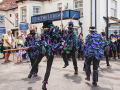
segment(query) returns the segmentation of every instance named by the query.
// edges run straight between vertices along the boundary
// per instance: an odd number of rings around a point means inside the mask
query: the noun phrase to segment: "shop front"
[[[17,33],[21,33],[22,31],[22,34],[25,30],[26,31],[28,32],[29,28],[29,23],[21,23],[23,24],[19,24],[19,32]]]
[[[61,27],[61,12],[59,11],[57,12],[55,12],[43,14],[34,16],[31,17],[31,24],[36,25],[38,29],[38,33],[42,33],[43,29],[42,31],[43,22],[47,20],[52,20],[54,25],[57,26]],[[62,23],[63,27],[66,26],[73,16],[75,16],[72,21],[74,22],[74,30],[77,35],[80,31],[79,22],[78,24],[80,17],[80,12],[72,10],[65,10],[64,12],[63,10],[63,14]],[[67,27],[66,28],[67,30]]]

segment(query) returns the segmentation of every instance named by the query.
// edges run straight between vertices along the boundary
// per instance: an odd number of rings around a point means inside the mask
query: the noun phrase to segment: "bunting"
[[[5,18],[14,26],[14,22],[13,24],[6,16]]]

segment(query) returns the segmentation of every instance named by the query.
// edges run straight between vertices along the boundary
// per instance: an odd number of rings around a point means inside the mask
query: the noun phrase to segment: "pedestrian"
[[[38,37],[38,33],[36,33],[35,36],[36,39],[40,38]]]
[[[5,54],[3,50],[4,50],[4,45],[3,47],[4,41],[4,40],[3,38],[1,42],[0,40],[1,44],[1,53],[3,53],[3,58],[5,58]]]
[[[27,62],[31,61],[30,60],[28,53],[27,51]],[[27,37],[25,37],[29,39],[30,35],[31,34],[27,34]],[[27,46],[26,44],[25,46]],[[28,41],[29,41],[30,40],[28,40]]]
[[[5,50],[12,49],[10,48],[14,46],[11,44],[11,30],[9,29],[8,28],[7,32],[8,33],[3,35],[4,39],[4,45],[3,43],[4,49]],[[10,62],[12,60],[9,60],[9,58],[11,51],[5,51],[5,62]]]
[[[24,31],[22,37],[24,43],[25,43],[27,35],[27,33],[28,32]],[[26,53],[25,53],[21,55],[23,56],[21,57],[24,59],[28,59],[26,57]],[[24,46],[23,46],[24,48],[26,47]]]
[[[92,33],[88,35],[86,41],[85,45],[86,47],[85,54],[87,57],[86,65],[87,63],[86,67],[86,71],[85,69],[86,75],[86,76],[85,80],[90,81],[91,67],[91,63],[93,60],[93,80],[92,84],[95,86],[97,86],[98,78],[98,69],[100,57],[102,57],[104,54],[104,52],[102,44],[102,39],[101,34],[97,34],[96,29],[95,31],[95,26],[94,28],[93,26],[89,28],[89,31]]]
[[[65,48],[68,48],[68,50],[64,50],[62,54],[64,63],[65,63],[63,68],[65,68],[69,65],[68,62],[67,58],[69,57],[66,58],[66,56],[68,53],[65,51],[69,51],[69,54],[71,55],[68,55],[72,57],[74,68],[75,71],[74,74],[78,74],[78,72],[77,61],[75,57],[75,53],[78,47],[77,42],[77,37],[73,31],[74,30],[73,26],[73,22],[71,20],[69,23],[68,32],[67,39],[65,41],[65,45],[66,43]]]
[[[19,39],[15,40],[16,44],[16,48],[18,49],[22,49],[24,44],[23,40],[22,39],[22,35],[18,35],[17,38]],[[23,51],[21,50],[16,50],[17,62],[22,62],[22,55]]]

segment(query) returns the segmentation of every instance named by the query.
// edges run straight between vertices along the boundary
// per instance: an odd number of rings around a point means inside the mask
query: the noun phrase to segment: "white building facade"
[[[22,1],[17,0],[16,2],[18,6],[16,8],[8,10],[0,10],[0,22],[2,22],[2,24],[0,24],[0,28],[4,29],[5,27],[6,31],[8,29],[12,29],[10,30],[14,31],[14,36],[17,37],[18,32],[20,33],[23,31],[27,31],[29,34],[29,27],[32,26],[37,29],[37,31],[40,35],[42,32],[42,28],[43,24],[42,22],[32,23],[32,22],[31,18],[36,15],[40,16],[41,15],[45,14],[45,15],[60,11],[60,6],[62,6],[63,11],[66,10],[75,10],[80,11],[80,19],[75,19],[71,20],[74,22],[75,33],[77,34],[81,33],[81,29],[84,31],[82,32],[84,37],[89,33],[88,30],[91,25],[94,26],[96,26],[96,28],[99,34],[106,26],[106,22],[104,18],[102,17],[106,17],[107,11],[107,0],[53,0],[47,1],[41,0],[20,0]],[[113,18],[120,19],[120,14],[119,10],[120,6],[120,0],[108,0],[108,17],[110,17],[112,16]],[[107,34],[110,34],[114,32],[114,30],[118,30],[119,33],[120,27],[119,22],[114,21],[109,19],[110,26],[109,29],[109,33]],[[59,20],[53,20],[53,24],[60,27],[61,23],[61,22],[60,18]],[[63,28],[71,19],[69,18],[68,19],[64,19],[62,22],[63,24]],[[15,25],[13,25],[4,17],[6,17]],[[80,28],[79,21],[83,24],[81,26]],[[91,8],[91,4],[92,2],[92,6]],[[21,28],[23,30],[20,30]],[[21,27],[20,29],[20,25]],[[24,27],[23,29],[22,27]],[[2,19],[3,18],[5,19]],[[66,28],[67,30],[67,27]]]

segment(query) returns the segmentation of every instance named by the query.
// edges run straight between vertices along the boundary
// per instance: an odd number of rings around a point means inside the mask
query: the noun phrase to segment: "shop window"
[[[21,13],[22,17],[21,15],[22,19],[21,21],[23,22],[27,22],[27,12],[26,8],[21,8],[22,13],[21,11]]]
[[[58,11],[61,11],[62,3],[58,3]]]
[[[40,7],[33,7],[33,16],[36,15],[40,14]]]
[[[110,26],[109,29],[108,33],[108,37],[112,34],[114,34],[114,32],[116,29],[118,33],[116,34],[119,35],[120,35],[120,26]]]
[[[15,16],[15,27],[19,26],[18,25],[18,13],[16,13]]]
[[[0,27],[5,27],[5,21],[4,16],[0,15]]]
[[[10,17],[12,17],[12,14],[10,14]]]
[[[117,17],[117,1],[113,0],[111,0],[111,16],[113,17]]]
[[[75,10],[80,12],[80,16],[83,16],[83,0],[74,0],[74,8]]]

